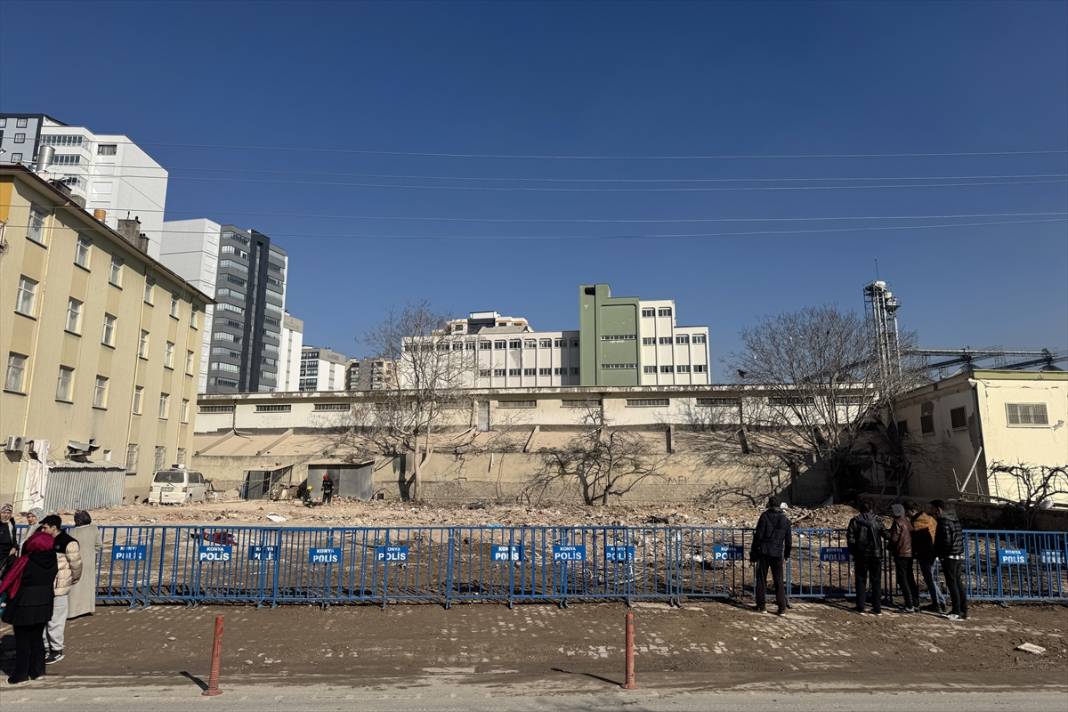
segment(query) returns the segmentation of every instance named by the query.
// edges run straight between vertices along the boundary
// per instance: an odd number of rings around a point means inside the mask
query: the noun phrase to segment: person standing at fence
[[[45,631],[48,653],[45,660],[46,664],[56,663],[64,659],[64,648],[65,628],[68,615],[70,589],[80,580],[82,573],[82,561],[78,541],[62,530],[62,521],[58,514],[52,514],[41,520],[41,530],[54,537],[54,549],[57,555],[58,572],[54,584],[54,602],[52,616]]]
[[[19,684],[45,675],[44,629],[53,614],[54,580],[57,574],[57,559],[52,536],[39,530],[25,540],[22,552],[0,582],[0,598],[4,603],[2,620],[13,626],[15,641],[15,661],[12,673],[7,680],[9,684]]]
[[[77,510],[74,515],[75,526],[69,530],[69,534],[77,541],[82,562],[82,577],[72,586],[69,596],[68,619],[74,618],[95,612],[97,562],[102,550],[102,543],[97,525],[93,524],[89,513],[83,510]]]
[[[966,590],[963,580],[964,552],[964,539],[962,526],[952,506],[942,500],[933,500],[931,504],[937,521],[937,527],[934,544],[934,552],[939,559],[951,601],[951,610],[947,617],[951,620],[968,619]]]
[[[934,565],[936,558],[934,552],[934,540],[937,528],[936,520],[928,513],[920,509],[915,502],[909,502],[906,508],[913,528],[912,539],[913,557],[918,564],[929,595],[932,600],[926,610],[941,613],[945,613],[945,598],[934,575]],[[920,605],[917,597],[916,604]]]
[[[333,481],[328,474],[324,474],[322,484],[322,500],[323,504],[330,504],[332,500],[334,489],[334,485]]]
[[[17,529],[13,516],[13,508],[11,504],[0,505],[0,578],[18,556],[19,543]]]
[[[893,519],[889,535],[890,549],[894,559],[895,569],[895,577],[903,597],[903,607],[906,612],[914,612],[918,606],[918,588],[913,567],[912,532],[912,525],[907,515],[903,505],[895,503],[891,507]]]
[[[881,615],[881,583],[884,540],[884,527],[879,518],[875,515],[869,502],[861,501],[858,506],[859,512],[849,523],[847,530],[847,543],[850,553],[854,560],[856,597],[856,611],[861,614],[865,613],[866,593],[870,585],[872,614]]]
[[[778,615],[784,615],[788,606],[785,589],[783,569],[783,561],[789,559],[792,549],[791,523],[780,507],[779,501],[774,497],[769,499],[766,511],[761,514],[754,532],[750,555],[750,561],[756,566],[755,585],[756,611],[761,612],[766,611],[766,578],[770,569],[775,587]]]

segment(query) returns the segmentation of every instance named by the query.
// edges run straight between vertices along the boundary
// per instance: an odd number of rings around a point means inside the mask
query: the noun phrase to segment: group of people
[[[914,565],[918,565],[931,601],[926,610],[946,615],[951,620],[968,619],[966,588],[963,581],[964,539],[962,527],[951,505],[943,500],[932,500],[929,513],[913,502],[891,505],[892,521],[888,529],[867,500],[859,502],[857,515],[850,521],[847,530],[847,544],[855,575],[856,612],[865,614],[870,592],[871,614],[881,615],[883,562],[888,554],[893,560],[896,580],[903,598],[901,610],[911,613],[920,609],[920,600]],[[755,568],[755,595],[757,612],[766,612],[767,573],[771,573],[775,590],[778,615],[784,615],[789,605],[786,595],[783,568],[792,553],[791,524],[779,500],[772,497],[757,523],[750,551],[750,560]],[[952,606],[947,614],[945,599],[935,579],[934,569],[936,560],[940,564]]]
[[[25,513],[28,529],[24,540],[20,543],[10,503],[0,508],[0,620],[13,626],[16,650],[14,669],[8,679],[8,684],[19,684],[45,675],[45,666],[61,661],[64,657],[65,631],[67,619],[95,612],[95,578],[92,574],[101,545],[100,538],[88,512],[80,510],[74,514],[74,527],[65,531],[59,514],[45,515],[40,508]]]

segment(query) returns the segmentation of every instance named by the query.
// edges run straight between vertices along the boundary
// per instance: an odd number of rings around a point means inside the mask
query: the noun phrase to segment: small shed
[[[72,460],[50,461],[44,496],[44,508],[46,512],[80,509],[96,509],[122,505],[126,474],[125,467],[119,463]]]
[[[322,499],[322,484],[324,476],[329,477],[334,483],[334,497],[370,500],[373,494],[373,459],[357,463],[317,463],[308,465],[308,487],[313,499]]]

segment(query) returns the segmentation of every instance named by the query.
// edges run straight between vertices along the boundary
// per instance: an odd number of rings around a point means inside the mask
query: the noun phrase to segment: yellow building
[[[154,469],[188,461],[191,451],[204,306],[212,300],[145,253],[137,234],[115,232],[71,201],[66,193],[23,167],[5,166],[0,168],[0,359],[3,390],[0,399],[0,502],[13,502],[17,510],[42,501],[46,508],[98,506],[119,496],[129,499],[147,494]],[[39,457],[47,448],[47,481],[41,483]]]

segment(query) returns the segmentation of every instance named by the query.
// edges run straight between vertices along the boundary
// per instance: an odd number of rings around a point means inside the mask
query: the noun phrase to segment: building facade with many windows
[[[33,165],[38,173],[44,170],[70,190],[73,201],[92,213],[103,210],[104,222],[115,230],[120,219],[137,219],[146,238],[148,255],[159,259],[169,173],[146,152],[125,135],[95,133],[86,127],[70,126],[44,114],[0,114],[0,163]],[[46,145],[55,151],[48,166],[39,165],[40,149]]]
[[[49,464],[61,469],[66,464],[93,476],[99,471],[123,471],[126,493],[146,493],[155,469],[189,460],[196,398],[204,308],[212,299],[131,242],[90,215],[60,190],[23,167],[0,166],[0,356],[4,379],[0,399],[0,501],[13,501],[21,507],[42,493],[29,476],[31,462],[47,450]]]
[[[342,391],[347,389],[347,366],[349,359],[344,355],[326,348],[311,346],[303,346],[301,353],[299,390],[304,392],[313,391]]]

